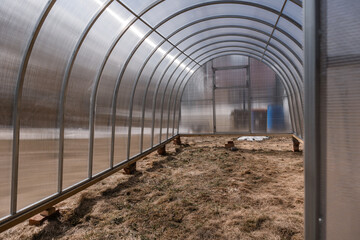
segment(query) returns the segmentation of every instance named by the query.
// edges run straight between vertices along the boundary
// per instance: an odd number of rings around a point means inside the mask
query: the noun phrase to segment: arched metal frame
[[[299,42],[298,42],[290,35],[283,30],[274,25],[271,24],[265,21],[261,21],[261,20],[255,18],[251,18],[243,16],[224,15],[220,16],[215,16],[197,20],[197,21],[192,22],[178,29],[167,37],[170,38],[178,33],[183,30],[189,27],[198,23],[215,19],[226,18],[246,19],[249,20],[264,24],[265,25],[272,27],[272,28],[277,30],[285,35],[301,48],[303,48],[302,47]],[[181,41],[177,42],[176,45],[177,45],[184,41],[191,36],[196,35],[196,33],[194,33],[193,35],[187,36]],[[277,40],[288,49],[291,49],[286,45],[282,42],[283,41]],[[244,28],[249,29],[256,31],[259,31],[256,29],[249,28],[244,27]],[[294,65],[293,63],[294,69],[298,69]],[[202,31],[197,32],[201,34]],[[154,71],[158,68],[156,67]],[[143,129],[142,131],[142,136],[143,134]],[[291,73],[290,69],[289,72]],[[298,74],[300,75],[299,71]]]
[[[284,64],[282,60],[280,58],[276,58],[279,59],[277,60],[283,63],[285,67],[287,65],[285,64]],[[292,73],[289,68],[288,70],[290,74]],[[288,75],[287,79],[291,79]],[[203,48],[199,48],[197,51],[201,49]],[[274,54],[272,55],[276,56],[278,55]],[[294,109],[299,109],[298,107]],[[294,78],[294,75],[291,76]],[[253,45],[255,44],[251,43],[249,44],[253,44]],[[267,51],[270,52],[271,54],[271,51]],[[200,40],[200,42],[201,42],[201,41]],[[258,45],[257,44],[257,46],[258,46]],[[191,47],[192,47],[192,46],[191,45]],[[260,46],[259,45],[259,47],[260,47]],[[196,52],[196,51],[195,50],[195,52]],[[193,54],[193,53],[192,52],[192,54]],[[262,58],[263,58],[263,57],[262,56]],[[299,111],[300,110],[298,110],[298,111]],[[300,127],[300,129],[301,129],[301,128]]]
[[[290,48],[285,44],[280,41],[282,44],[283,45],[288,49],[290,50]],[[292,64],[294,67],[294,69],[297,69],[295,65],[293,64]],[[298,56],[294,53],[293,52],[294,56]],[[292,73],[292,71],[288,71],[291,73]],[[277,49],[276,46],[275,49]],[[191,25],[190,23],[189,25]],[[185,49],[184,51],[186,51]],[[177,44],[178,44],[178,43],[177,42]],[[300,96],[300,98],[301,98],[301,97]],[[154,109],[154,108],[153,107],[153,109]],[[153,145],[153,144],[152,143],[152,145]]]
[[[282,73],[280,75],[279,71],[276,71],[277,75],[278,74],[282,81],[284,85],[287,95],[290,99],[291,98],[293,90],[290,88],[288,83],[285,79]],[[259,53],[257,50],[246,47],[241,46],[237,46],[233,45],[234,46],[226,46],[215,48],[210,51],[209,52],[221,49],[221,50],[225,48],[235,48],[249,50],[255,51]],[[291,105],[290,109],[291,121],[293,125],[295,122],[293,119],[293,112],[295,108]],[[255,58],[261,61],[262,61],[261,55],[254,55],[254,53],[251,57]],[[168,115],[168,122],[167,127],[169,127],[169,121],[170,117]],[[168,114],[170,114],[170,106],[169,104]],[[268,62],[266,65],[270,67],[271,66]],[[222,42],[217,42],[219,43],[215,43],[211,44],[214,45]],[[175,83],[172,90],[173,92],[175,85]],[[292,99],[288,100],[292,103]],[[183,94],[184,93],[181,93],[181,97]],[[187,85],[187,83],[184,84]],[[181,90],[184,91],[184,90],[185,89]],[[293,129],[295,129],[294,126]]]
[[[245,36],[249,38],[258,40],[259,41],[264,42],[264,41],[260,39],[254,38],[251,36],[242,35],[238,34],[224,34],[218,36],[227,36],[231,35],[238,36]],[[295,70],[296,68],[290,59],[283,53],[284,57],[294,66]],[[185,38],[177,43],[178,44],[184,41],[189,37],[187,35]],[[154,113],[155,105],[153,105],[153,123],[154,121]],[[192,45],[184,50],[185,51],[190,48],[194,46],[194,45],[198,43],[196,43]],[[289,68],[288,70],[291,75],[292,73],[292,72]],[[153,140],[154,135],[152,132],[152,142]],[[207,39],[202,39],[204,40],[200,40],[199,43],[205,40]],[[296,76],[292,75],[293,79],[295,79],[295,77]],[[282,50],[279,50],[275,47],[276,50],[280,51]],[[295,80],[295,84],[298,85],[296,81]],[[199,33],[203,32],[204,31],[199,31]],[[272,51],[268,50],[266,51],[270,52]],[[163,108],[161,106],[161,108],[163,112]],[[285,46],[285,45],[283,42],[282,44]],[[282,62],[282,61],[280,58],[279,60]],[[165,69],[164,73],[164,75],[166,71]],[[161,112],[161,116],[162,118],[162,114]],[[210,39],[210,38],[211,37],[207,38]],[[192,55],[192,54],[193,53],[189,54]],[[178,67],[180,65],[179,63]],[[283,65],[286,66],[286,64]],[[159,128],[162,129],[162,127]],[[154,143],[150,144],[153,145],[153,144]],[[276,56],[275,53],[274,55]],[[162,125],[162,120],[161,123]],[[161,137],[160,140],[161,142]],[[195,33],[194,35],[196,35]],[[155,69],[157,69],[156,67]],[[291,79],[290,77],[289,79]],[[299,89],[299,86],[298,87]],[[301,96],[300,97],[301,99]],[[163,103],[163,100],[162,101]]]
[[[188,24],[169,35],[168,39],[169,38],[180,32],[182,30],[197,23],[202,22],[205,20],[201,19],[194,22]],[[150,78],[149,84],[147,86],[145,94],[144,101],[145,101],[147,94],[147,90],[151,81],[153,75],[162,61],[165,57],[171,50],[164,55],[164,57],[158,64],[154,69],[154,70]],[[280,40],[276,39],[282,45],[294,54],[294,55],[301,63],[301,59],[284,43]],[[287,56],[283,53],[284,57],[291,63],[300,76],[299,70],[297,68]],[[228,15],[224,16],[220,16],[212,17],[207,18],[207,20],[217,19],[218,18],[229,17]],[[180,41],[175,44],[176,45],[177,45],[186,40],[190,36],[187,36]],[[145,113],[143,113],[142,120],[142,125],[141,136],[144,136],[143,135],[143,126],[144,114]],[[153,126],[151,141],[152,141],[151,146],[153,146],[153,140],[154,134],[153,132],[154,128]],[[270,38],[272,37],[264,32],[253,29],[251,30],[257,31],[269,36]],[[193,34],[191,35],[194,35],[198,34],[205,31],[207,30],[203,30]],[[246,18],[241,16],[234,17],[236,16],[232,16],[230,17],[236,18]],[[275,28],[281,32],[286,32],[282,30],[272,25]],[[141,142],[140,147],[142,151],[142,148],[143,142],[141,137]],[[154,122],[154,109],[155,109],[153,104],[153,124]],[[266,23],[266,22],[259,20],[257,21],[260,23]],[[132,112],[132,103],[130,107],[130,112]],[[136,84],[137,84],[138,78],[136,78],[135,83]],[[148,58],[144,63],[145,65],[148,61]],[[287,34],[289,38],[294,39],[289,35]],[[296,42],[294,42],[298,45],[300,45],[300,43]],[[271,47],[273,47],[278,50],[278,48],[274,46]],[[260,41],[265,42],[259,39],[256,39]],[[268,42],[267,43],[268,45],[272,45]],[[269,23],[265,24],[269,26]],[[153,51],[152,55],[156,51]],[[142,70],[144,67],[146,66],[142,66]],[[291,69],[289,72],[292,73]],[[143,106],[143,111],[144,112],[144,110],[145,110]],[[159,47],[162,43],[158,45]],[[164,73],[164,75],[166,71],[165,69]],[[235,27],[239,27],[241,26],[237,26]],[[246,29],[250,29],[252,28],[248,28]],[[169,64],[169,66],[167,68],[171,66]],[[143,105],[144,107],[144,103],[143,101]],[[186,48],[185,50],[182,51],[186,51]],[[151,56],[147,57],[150,58]],[[295,79],[294,75],[293,78]],[[160,129],[162,129],[161,126]],[[128,131],[131,132],[131,130]],[[227,27],[229,26],[224,26]],[[162,112],[161,115],[162,117]]]
[[[204,58],[199,61],[200,63],[204,63],[219,56],[218,55],[220,54],[222,56],[237,54],[238,55],[245,54],[251,57],[257,56],[258,57],[261,59],[261,54],[262,53],[257,51],[260,55],[256,55],[253,53],[247,51],[241,50],[236,51],[232,50],[228,50],[230,51],[224,51],[216,53],[210,54],[211,55]],[[285,88],[286,89],[289,87],[286,80],[284,80],[284,78],[283,74],[278,71],[275,72],[280,73],[279,75],[283,81]],[[290,87],[288,91],[287,89],[289,100],[291,103],[292,101],[291,97],[293,96],[293,91],[295,91],[291,88]],[[181,91],[180,98],[178,101],[182,101],[181,100],[183,93],[184,90],[187,83],[187,81],[185,81],[185,83]],[[296,120],[295,122],[294,120],[293,124],[297,124]],[[275,67],[275,65],[273,64],[269,65]],[[184,83],[185,78],[182,80]],[[178,89],[180,90],[181,88],[179,87]],[[291,94],[288,93],[291,92]]]
[[[151,53],[143,64],[134,84],[132,92],[134,96],[139,78],[147,63],[162,44],[168,42],[180,52],[178,56],[183,55],[187,57],[183,61],[190,58],[190,62],[186,65],[195,64],[190,71],[187,72],[180,82],[174,101],[174,108],[173,133],[174,135],[175,117],[179,91],[182,87],[180,98],[193,70],[200,67],[199,63],[191,58],[191,54],[185,54],[185,50],[181,50],[177,48],[177,44],[172,44],[169,38],[184,29],[201,21],[206,21],[217,18],[216,16],[194,22],[182,27],[166,38],[156,30],[162,25],[177,16],[189,11],[206,6],[221,4],[239,4],[251,6],[263,9],[276,14],[281,17],[287,20],[296,27],[302,29],[301,25],[290,17],[269,7],[258,4],[241,1],[215,1],[199,4],[183,9],[168,17],[154,27],[150,26],[140,17],[164,1],[165,0],[156,1],[146,8],[140,14],[136,14],[123,3],[117,0],[119,4],[130,12],[134,17],[121,31],[107,52],[96,77],[94,81],[94,87],[91,94],[89,124],[90,133],[89,150],[88,181],[92,178],[92,169],[95,117],[97,93],[100,80],[106,64],[109,58],[120,39],[135,22],[139,20],[149,27],[150,30],[130,53],[119,73],[113,96],[112,113],[112,134],[110,160],[110,168],[114,168],[114,145],[116,110],[116,100],[122,77],[133,55],[149,35],[155,32],[164,39]],[[51,10],[57,0],[49,0],[40,15],[31,36],[22,59],[17,80],[14,100],[13,121],[12,173],[10,214],[13,216],[19,213],[17,210],[17,196],[19,155],[20,109],[22,96],[22,92],[25,74],[32,50],[42,26]],[[63,157],[64,145],[64,110],[68,81],[77,55],[83,43],[95,22],[106,9],[115,0],[107,0],[99,9],[89,22],[78,40],[70,58],[68,60],[61,88],[61,97],[59,103],[58,123],[60,131],[59,142],[59,160],[58,167],[59,171],[58,182],[58,195],[61,195],[63,191],[62,182]],[[292,80],[289,77],[285,78],[286,72],[269,56],[265,56],[274,62],[274,64],[268,62],[268,60],[261,58],[261,60],[271,67],[274,71],[279,72],[284,71],[284,74],[279,74],[285,83],[287,79]],[[168,102],[168,110],[167,137],[169,137],[169,119],[172,97],[175,86],[186,68],[183,69],[174,82]],[[270,39],[275,39],[290,51],[301,64],[302,62],[298,55],[285,44],[271,34],[268,43],[270,46]],[[275,25],[273,31],[277,30],[284,34],[297,45],[301,47],[298,41],[281,29]],[[162,100],[161,119],[163,115],[163,105],[167,88],[176,71],[174,70],[167,82]],[[242,54],[257,58],[253,53],[237,51],[230,54]],[[129,123],[129,134],[127,160],[129,160],[129,155],[131,128],[131,120]],[[144,104],[143,104],[141,148],[142,153],[142,148],[144,121]],[[299,6],[302,6],[302,2],[295,0],[289,0]],[[133,98],[130,105],[130,121],[132,116]],[[158,68],[168,53],[173,50],[169,50],[162,60],[157,64],[156,69]],[[216,56],[208,56],[199,61],[204,61]],[[295,69],[300,70],[292,63],[291,59],[288,59]],[[151,81],[149,80],[146,90],[146,94]],[[258,20],[259,23],[265,23],[269,26],[265,21]],[[223,52],[221,56],[230,55],[227,53]],[[269,50],[265,48],[264,57]],[[299,93],[302,100],[301,91],[292,91]],[[231,16],[234,18],[241,18],[241,16]],[[163,74],[163,78],[167,71],[166,69]],[[280,52],[275,46],[271,46]],[[295,107],[298,112],[300,108]],[[292,75],[293,71],[288,70]],[[182,64],[178,64],[177,69]],[[155,74],[155,69],[151,76]],[[296,84],[296,78],[293,78]],[[156,94],[154,97],[156,103]],[[72,188],[79,184],[75,184]],[[174,63],[172,62],[169,67]]]
[[[238,34],[240,35],[234,34],[229,34],[232,36],[244,36],[246,35],[242,35]],[[282,60],[278,58],[278,60],[284,64],[285,67],[287,65],[284,63],[283,62]],[[250,42],[247,43],[254,45],[255,45],[259,47],[261,47],[261,46],[254,44]],[[292,78],[289,77],[288,78],[289,80],[292,79],[293,77],[294,80],[295,78],[293,74],[292,77]],[[214,38],[219,36],[214,36],[212,37],[207,38],[209,39]],[[292,72],[289,68],[288,70],[291,75],[292,73]],[[295,82],[295,86],[296,84],[299,90],[299,87],[296,81]],[[229,36],[227,35],[223,34],[225,35],[218,35],[221,36]],[[275,56],[277,55],[273,53],[274,57]],[[271,53],[271,51],[269,50],[267,51]],[[192,54],[191,52],[191,56],[194,52],[196,52],[195,50]],[[257,39],[255,40],[262,41],[258,39]],[[193,46],[192,44],[189,48]],[[197,51],[199,50],[203,48],[201,48],[197,50]],[[188,48],[185,49],[185,50],[186,51]],[[202,41],[201,39],[200,43]],[[291,61],[290,59],[289,61]]]
[[[163,99],[162,101],[162,105],[163,107]],[[258,45],[257,45],[258,47],[262,47]],[[161,106],[162,111],[163,109]],[[190,54],[191,55],[194,53]],[[162,117],[162,112],[161,115]],[[221,27],[220,25],[219,27]],[[249,44],[251,44],[250,42]],[[255,45],[257,44],[253,44]],[[203,46],[202,48],[204,48]],[[200,50],[199,48],[198,50]],[[163,96],[165,96],[164,94]],[[224,35],[225,35],[225,34],[224,33]],[[257,38],[257,40],[258,40],[258,39]],[[260,41],[260,40],[259,39],[259,41]],[[188,49],[188,48],[187,47],[187,49]],[[185,51],[186,51],[186,50],[185,49]],[[271,51],[270,50],[270,52],[271,52]],[[166,92],[166,89],[165,90]],[[161,127],[160,128],[161,130]]]
[[[164,20],[158,24],[152,30],[156,29],[162,25],[170,19],[175,17],[175,16],[179,15],[179,12],[177,12]],[[151,146],[153,146],[154,131],[155,105],[157,103],[153,103],[153,122],[152,133],[151,142],[152,140]],[[294,53],[292,49],[290,49],[287,45],[280,41],[281,40],[275,39],[278,41],[284,46],[297,57],[301,64],[302,64],[302,62],[300,58]],[[234,3],[239,4],[239,2],[235,1],[227,1],[221,2],[215,1],[210,4],[219,4]],[[205,6],[203,4],[199,4],[194,6],[190,8],[185,9],[181,11],[180,12],[183,13],[191,10],[196,8],[200,6]],[[141,137],[141,141],[140,148],[142,148],[143,142],[142,138],[143,134],[143,122],[142,124]],[[301,29],[301,28],[302,27],[295,23],[295,21],[287,19],[288,18],[284,17],[286,19]],[[128,159],[129,157],[129,152],[130,146],[129,144],[131,140],[129,139],[128,140]],[[267,45],[270,45],[270,40],[271,38],[276,39],[271,35],[268,42],[267,41]],[[283,16],[283,14],[274,10],[273,11],[277,12],[279,16]],[[131,102],[130,111],[132,115],[132,100]],[[161,119],[162,119],[163,113],[162,115],[163,109],[162,107],[161,110]],[[292,64],[297,71],[297,68],[292,62]],[[136,79],[134,84],[137,84],[138,79]],[[130,132],[131,134],[131,126],[129,128],[129,134]],[[144,118],[144,114],[143,113],[142,123]],[[156,96],[153,101],[156,102]],[[160,143],[161,141],[161,132],[160,134]],[[160,131],[162,131],[162,127],[160,127]],[[274,46],[271,46],[276,49],[278,49]],[[206,7],[208,4],[204,4]],[[265,10],[268,10],[267,6]],[[288,72],[292,73],[292,70]],[[147,90],[145,94],[146,96],[147,94]],[[301,95],[299,99],[302,99]],[[162,124],[162,120],[160,122],[160,124]],[[130,134],[128,138],[131,138]],[[149,84],[146,88],[148,89]],[[275,30],[276,26],[274,26]],[[186,51],[185,49],[183,52]],[[299,71],[298,74],[300,75]],[[179,43],[175,44],[178,45],[178,44]],[[265,50],[264,53],[265,55]],[[158,91],[157,89],[156,92]]]

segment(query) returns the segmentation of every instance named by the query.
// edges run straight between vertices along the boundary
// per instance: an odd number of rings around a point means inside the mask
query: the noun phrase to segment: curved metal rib
[[[61,89],[61,93],[59,103],[59,112],[58,119],[60,131],[59,142],[59,162],[62,162],[59,166],[61,170],[61,177],[62,175],[63,163],[64,141],[64,115],[66,98],[67,92],[68,84],[73,66],[78,53],[85,39],[92,27],[100,16],[113,1],[114,0],[108,0],[94,15],[85,28],[80,37],[74,48],[71,56],[68,61],[64,75]],[[89,180],[92,176],[92,156],[93,155],[89,156],[88,173]],[[58,185],[58,192],[62,191],[62,178]],[[90,147],[93,148],[92,144]]]
[[[26,72],[28,64],[35,42],[42,27],[49,13],[57,0],[49,0],[46,4],[37,21],[34,29],[31,35],[30,40],[27,45],[23,55],[18,74],[14,97],[13,114],[13,129],[12,162],[12,174],[11,189],[10,214],[13,215],[17,212],[17,200],[18,178],[19,156],[19,148],[20,126],[20,112],[23,87]]]

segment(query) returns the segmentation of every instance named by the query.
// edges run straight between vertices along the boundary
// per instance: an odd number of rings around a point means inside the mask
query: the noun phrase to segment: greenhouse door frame
[[[248,59],[248,64],[246,65],[229,66],[221,67],[216,67],[212,66],[211,68],[212,72],[212,95],[213,117],[213,133],[216,134],[226,133],[230,133],[230,131],[228,132],[222,132],[224,131],[219,132],[217,131],[216,108],[216,90],[228,89],[232,89],[243,90],[243,92],[247,92],[247,101],[248,123],[248,131],[246,132],[240,132],[243,133],[252,133],[252,128],[251,107],[251,91],[250,70],[250,59]],[[216,71],[234,70],[238,70],[240,69],[245,69],[246,71],[246,86],[224,87],[217,87],[216,84]],[[246,104],[244,100],[243,103],[243,108],[245,109]]]

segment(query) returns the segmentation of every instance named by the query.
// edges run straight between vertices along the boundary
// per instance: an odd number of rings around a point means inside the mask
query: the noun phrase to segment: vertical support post
[[[251,87],[250,70],[250,59],[248,56],[248,67],[246,68],[246,72],[248,87],[248,104],[249,120],[249,133],[252,133],[252,116],[251,99]]]
[[[213,61],[211,61],[212,77],[212,96],[213,112],[213,133],[215,134],[217,130],[216,129],[216,113],[215,96],[216,85],[215,80],[215,70],[213,66]]]
[[[322,160],[321,154],[320,127],[320,90],[321,68],[321,57],[320,46],[321,34],[320,23],[322,7],[320,5],[322,1],[304,1],[304,10],[305,14],[304,19],[304,71],[305,99],[305,107],[304,111],[305,119],[305,205],[305,240],[318,240],[325,239],[326,219],[325,213],[326,205],[326,196],[325,189],[321,189],[321,183],[325,184],[326,175],[322,171],[322,165],[326,164]]]

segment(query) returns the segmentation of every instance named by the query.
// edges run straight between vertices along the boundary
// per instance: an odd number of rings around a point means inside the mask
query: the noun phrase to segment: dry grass
[[[23,223],[1,234],[0,239],[151,239],[303,239],[303,220],[304,186],[302,153],[293,153],[291,138],[274,138],[261,142],[234,142],[239,151],[230,151],[224,148],[224,143],[231,139],[224,137],[204,137],[200,138],[183,138],[184,145],[178,147],[171,144],[167,146],[168,156],[160,156],[154,153],[138,162],[138,172],[130,177],[120,172],[97,184],[85,191],[59,204],[60,214],[47,221],[40,227],[31,227]]]

